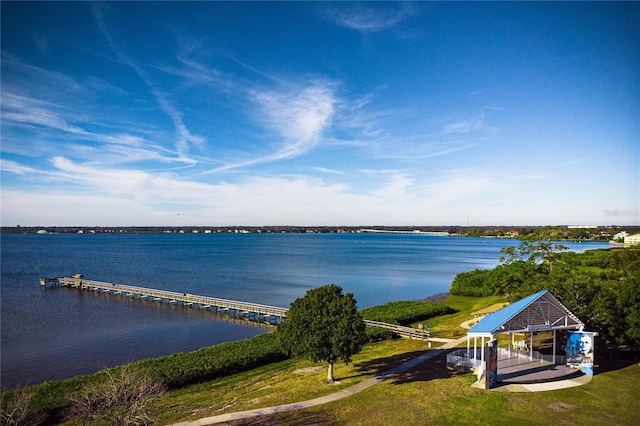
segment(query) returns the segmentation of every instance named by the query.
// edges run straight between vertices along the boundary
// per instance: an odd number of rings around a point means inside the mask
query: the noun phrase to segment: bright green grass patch
[[[416,367],[415,371],[367,389],[355,396],[311,409],[282,414],[261,420],[275,420],[270,424],[300,424],[306,419],[312,419],[318,423],[340,425],[401,425],[405,426],[442,425],[485,425],[489,424],[558,425],[635,425],[640,424],[640,412],[637,408],[637,395],[640,390],[640,367],[636,364],[597,374],[590,383],[570,389],[531,393],[516,393],[480,390],[470,386],[475,379],[473,375],[457,375],[446,370],[444,355]]]
[[[443,302],[448,306],[457,311],[456,313],[439,316],[429,320],[428,324],[430,327],[431,335],[435,337],[452,338],[458,338],[465,334],[466,330],[459,326],[461,323],[474,318],[473,313],[487,307],[497,304],[502,304],[507,302],[507,298],[498,296],[482,297],[473,297],[451,295]]]
[[[366,345],[361,352],[353,357],[353,362],[349,364],[339,363],[335,365],[336,384],[332,385],[326,383],[326,364],[297,359],[288,360],[261,367],[251,371],[170,392],[158,400],[154,406],[155,418],[161,424],[165,424],[197,419],[232,412],[271,406],[306,400],[333,393],[360,382],[422,353],[428,348],[424,341],[398,339],[389,341]]]

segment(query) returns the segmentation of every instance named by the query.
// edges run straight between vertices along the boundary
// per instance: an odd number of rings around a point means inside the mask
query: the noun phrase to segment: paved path
[[[475,323],[479,322],[481,318],[475,318],[464,322],[460,324],[460,327],[466,329],[470,329]]]
[[[456,340],[450,340],[439,348],[427,352],[385,372],[338,392],[328,395],[305,401],[238,412],[228,413],[206,418],[174,424],[173,426],[201,426],[210,425],[259,416],[268,415],[316,406],[339,400],[360,392],[370,387],[396,375],[412,368],[440,354],[446,350],[453,348],[466,341],[466,336]]]
[[[575,378],[545,382],[525,384],[518,384],[514,383],[504,384],[490,390],[493,392],[536,392],[549,391],[569,388],[583,385],[590,382],[594,376],[587,375],[583,375]],[[484,381],[482,380],[472,384],[472,386],[480,389],[484,389]]]

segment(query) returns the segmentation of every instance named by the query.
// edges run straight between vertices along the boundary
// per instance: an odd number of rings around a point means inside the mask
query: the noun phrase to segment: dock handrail
[[[222,306],[233,309],[249,310],[258,312],[271,312],[279,316],[285,316],[288,309],[286,308],[271,306],[267,305],[206,296],[200,296],[191,294],[126,285],[111,283],[105,283],[97,281],[82,279],[82,285],[89,287],[99,287],[103,288],[111,285],[113,290],[128,292],[134,294],[141,294],[164,299],[205,305]],[[74,278],[70,278],[66,277],[61,280],[77,280]]]
[[[260,316],[268,315],[282,318],[286,315],[288,308],[279,307],[249,302],[245,302],[207,296],[202,296],[185,293],[114,283],[103,282],[74,277],[63,277],[59,278],[48,278],[40,279],[40,285],[45,287],[49,284],[83,289],[115,294],[144,298],[151,298],[158,301],[163,300],[170,302],[180,303],[184,305],[197,305],[204,308],[214,307],[225,310],[235,310],[239,312],[250,312]]]
[[[393,333],[403,337],[414,339],[425,340],[429,340],[430,336],[429,331],[422,330],[409,327],[369,320],[363,320],[367,326],[384,328],[389,330]]]
[[[289,309],[285,308],[249,302],[245,302],[207,296],[203,296],[164,290],[106,282],[85,279],[81,274],[71,277],[49,278],[40,278],[40,284],[44,289],[47,285],[69,287],[107,293],[143,298],[151,298],[156,301],[164,300],[170,303],[180,303],[184,306],[196,306],[207,309],[214,307],[218,310],[234,310],[240,313],[252,313],[259,317],[273,317],[281,319],[285,317]],[[402,337],[429,341],[430,335],[428,331],[392,324],[377,321],[365,320],[365,325],[372,327],[381,327],[389,330],[394,334]]]

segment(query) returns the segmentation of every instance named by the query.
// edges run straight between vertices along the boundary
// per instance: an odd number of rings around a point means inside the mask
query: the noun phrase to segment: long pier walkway
[[[99,293],[118,295],[131,298],[172,304],[199,309],[211,310],[254,321],[263,321],[273,325],[280,323],[287,313],[289,308],[279,307],[240,301],[168,291],[128,285],[104,282],[85,279],[81,274],[77,274],[72,277],[48,278],[40,278],[40,284],[41,288],[54,287],[67,287]],[[366,326],[386,328],[394,334],[406,338],[430,341],[430,335],[428,331],[387,323],[365,320]]]
[[[96,281],[85,279],[82,275],[78,274],[73,277],[49,278],[40,278],[40,287],[66,287],[101,293],[105,293],[127,297],[172,304],[195,308],[211,310],[257,321],[264,321],[271,324],[278,324],[286,314],[289,309],[279,307],[198,295],[119,284]]]

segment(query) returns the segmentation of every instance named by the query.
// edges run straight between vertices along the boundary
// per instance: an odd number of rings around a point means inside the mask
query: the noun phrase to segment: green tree
[[[283,322],[279,327],[278,332],[283,348],[295,356],[300,356],[309,358],[315,362],[326,361],[329,365],[327,376],[327,381],[332,383],[334,379],[333,371],[334,363],[339,360],[349,363],[352,356],[360,351],[366,339],[365,325],[361,316],[357,310],[356,301],[351,293],[343,294],[342,288],[334,284],[330,284],[308,291],[304,297],[296,299],[292,304]]]
[[[542,242],[532,243],[524,240],[518,247],[504,247],[499,251],[505,255],[500,257],[500,261],[509,264],[516,262],[527,262],[539,265],[545,265],[548,272],[550,272],[554,264],[558,263],[560,258],[559,253],[569,248],[567,246],[550,242]]]
[[[475,269],[475,270],[460,273],[455,276],[450,288],[450,293],[454,295],[460,295],[476,297],[488,296],[492,294],[496,291],[491,280],[492,271],[488,270]]]
[[[640,347],[640,260],[637,260],[628,266],[626,279],[619,283],[620,287],[619,286],[617,313],[622,313],[626,323],[625,332],[626,336],[637,348]],[[640,254],[638,250],[635,255]]]

